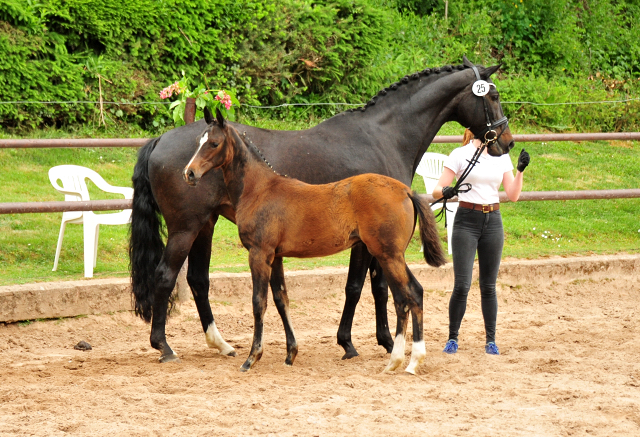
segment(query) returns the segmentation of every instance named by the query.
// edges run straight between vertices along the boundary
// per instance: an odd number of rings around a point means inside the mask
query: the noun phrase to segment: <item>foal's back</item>
[[[349,248],[359,241],[363,241],[372,253],[391,253],[404,252],[415,227],[415,216],[409,188],[395,179],[375,174],[365,174],[352,177],[330,184],[312,185],[290,178],[274,177],[248,188],[237,206],[237,222],[243,243],[248,247],[271,246],[279,256],[300,258],[327,256]]]

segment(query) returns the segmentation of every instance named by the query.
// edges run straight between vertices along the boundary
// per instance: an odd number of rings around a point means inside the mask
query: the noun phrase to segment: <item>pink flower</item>
[[[220,90],[217,94],[215,98],[215,99],[219,101],[224,105],[225,109],[229,110],[231,108],[232,104],[231,100],[231,96],[222,90]]]
[[[161,91],[159,95],[160,95],[161,99],[165,99],[171,97],[174,91],[176,95],[181,93],[183,90],[180,88],[178,80],[171,85],[165,88]]]

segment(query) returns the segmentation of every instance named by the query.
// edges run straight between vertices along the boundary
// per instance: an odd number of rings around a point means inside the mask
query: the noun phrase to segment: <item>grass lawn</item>
[[[529,258],[557,255],[580,255],[596,253],[640,252],[640,199],[524,202],[504,204],[501,208],[506,236],[504,257]],[[581,190],[636,188],[640,187],[640,142],[613,141],[574,143],[569,142],[517,144],[512,154],[514,165],[521,147],[525,147],[531,155],[531,164],[525,173],[524,191]],[[81,226],[68,224],[57,271],[51,272],[62,213],[0,215],[0,285],[48,281],[83,279],[83,243]],[[113,185],[129,186],[137,150],[132,148],[90,149],[0,149],[0,202],[18,202],[64,200],[50,184],[47,173],[50,167],[62,164],[78,164],[94,169]],[[127,226],[101,226],[98,259],[93,277],[128,276]],[[241,245],[234,225],[221,217],[214,233],[211,271],[235,272],[248,270],[246,253]],[[28,138],[115,137],[150,137],[149,133],[125,127],[99,131],[89,126],[73,132],[51,130],[34,132]],[[349,251],[331,257],[309,260],[285,259],[286,269],[308,269],[323,266],[348,265]],[[302,129],[314,123],[288,122],[259,119],[254,125],[275,129]],[[424,262],[419,251],[419,243],[415,237],[407,251],[408,262]],[[441,135],[462,134],[462,129],[456,123],[442,127]],[[434,144],[429,151],[448,154],[456,144]],[[535,130],[521,126],[512,126],[513,133],[540,133]],[[117,198],[95,189],[89,189],[96,198]],[[413,188],[424,193],[423,181],[419,177],[414,180]],[[440,222],[440,234],[446,246],[446,231]]]

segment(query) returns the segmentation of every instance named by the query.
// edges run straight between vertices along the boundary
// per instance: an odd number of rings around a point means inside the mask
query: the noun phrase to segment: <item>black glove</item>
[[[450,199],[458,195],[458,191],[455,187],[447,186],[442,189],[442,197],[445,199]]]
[[[521,172],[523,172],[530,162],[530,157],[529,153],[524,150],[523,148],[519,156],[517,164],[517,170]]]

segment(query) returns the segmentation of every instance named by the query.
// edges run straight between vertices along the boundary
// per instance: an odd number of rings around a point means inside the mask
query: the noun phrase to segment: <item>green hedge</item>
[[[197,84],[205,74],[209,85],[234,89],[244,104],[276,104],[286,102],[363,102],[399,77],[426,67],[460,62],[464,53],[477,63],[504,65],[498,79],[503,100],[544,102],[613,100],[640,96],[640,27],[640,0],[510,0],[449,2],[448,19],[444,20],[444,2],[409,0],[212,0],[166,1],[80,0],[0,0],[0,101],[98,101],[100,93],[105,101],[120,103],[105,105],[108,122],[126,121],[152,130],[172,123],[165,105],[130,105],[126,103],[147,101],[160,102],[158,91],[180,77],[182,71]],[[587,105],[559,107],[505,105],[506,114],[546,128],[588,130],[639,130],[640,101],[608,106]],[[32,127],[53,126],[59,127],[99,121],[96,104],[0,104],[1,128],[11,131]],[[286,108],[275,112],[281,118],[326,117],[344,107]],[[245,109],[245,115],[257,114],[273,117],[275,113]]]
[[[98,101],[100,84],[104,100],[121,102],[158,101],[159,90],[180,77],[181,71],[198,81],[205,74],[210,84],[236,89],[244,101],[268,103],[286,101],[298,95],[325,92],[345,77],[367,66],[385,39],[382,14],[363,1],[341,0],[315,3],[291,0],[268,0],[166,1],[140,0],[136,2],[117,0],[44,0],[40,3],[6,0],[0,3],[0,101],[22,100],[43,101],[78,100]],[[0,105],[0,117],[3,127],[62,125],[85,121],[97,115],[95,105],[55,105]],[[133,117],[130,121],[148,123],[156,118],[158,106],[123,106],[111,108],[112,116]]]

